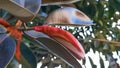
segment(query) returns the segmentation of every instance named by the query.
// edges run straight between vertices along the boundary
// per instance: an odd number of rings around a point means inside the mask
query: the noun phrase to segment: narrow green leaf
[[[91,58],[92,57],[88,57],[90,61],[92,68],[97,68],[97,67],[93,62]]]
[[[86,62],[86,58],[84,58],[82,62],[82,63],[84,66]]]
[[[21,55],[21,60],[22,68],[32,68],[25,58]]]
[[[101,68],[105,68],[104,62],[102,58],[100,56],[100,66]]]
[[[36,68],[37,66],[37,62],[35,57],[31,50],[23,43],[22,42],[20,49],[21,52],[23,57],[23,62],[27,62],[28,66],[30,66],[30,68]]]
[[[98,19],[102,19],[104,14],[104,3],[103,5],[101,0],[99,1],[98,2],[98,7],[97,5],[98,9],[98,13],[99,11],[98,15]]]

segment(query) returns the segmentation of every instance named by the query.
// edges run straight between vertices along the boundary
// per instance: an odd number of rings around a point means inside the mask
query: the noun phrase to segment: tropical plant
[[[120,1],[118,0],[61,0],[63,1],[57,0],[5,0],[0,0],[0,54],[0,67],[2,68],[6,67],[9,68],[19,68],[20,64],[23,68],[38,68],[36,67],[43,68],[47,67],[50,68],[60,67],[63,68],[72,68],[70,67],[79,68],[84,68],[82,67],[88,68],[87,59],[88,58],[92,68],[99,68],[97,67],[105,68],[107,67],[105,61],[103,57],[105,56],[106,61],[110,62],[109,63],[109,68],[120,68],[118,61],[119,61],[119,50],[120,40],[119,36],[120,22],[120,11],[119,7]],[[94,61],[94,56],[85,56],[84,58],[84,51],[85,51],[85,55],[89,53],[91,53],[91,49],[93,51],[92,55],[98,53],[99,57],[99,62],[100,66],[96,65]],[[117,54],[118,58],[115,58],[113,53]],[[83,48],[84,50],[82,50],[82,46]],[[102,53],[103,56],[102,57],[101,54]]]

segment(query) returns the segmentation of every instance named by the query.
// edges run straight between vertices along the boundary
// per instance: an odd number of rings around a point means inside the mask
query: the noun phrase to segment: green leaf
[[[14,57],[7,67],[8,68],[19,68],[19,63]]]
[[[43,46],[44,47],[54,54],[55,55],[59,57],[69,65],[72,66],[77,67],[81,67],[81,66],[78,61],[77,61],[75,57],[74,58],[72,54],[71,56],[71,54],[67,49],[57,42],[45,34],[41,33],[42,32],[38,32],[31,30],[33,31],[27,31],[25,32],[26,34],[27,35],[33,39],[37,42],[38,42],[39,46]]]
[[[115,12],[115,9],[111,6],[113,5],[109,5],[109,18],[113,17],[113,16]]]
[[[100,56],[100,66],[101,68],[105,68],[104,62],[102,58]]]
[[[93,62],[91,58],[92,57],[88,57],[90,61],[92,68],[97,68],[97,67]]]
[[[82,8],[86,11],[84,11],[89,17],[94,18],[96,13],[97,12],[95,8],[97,6],[93,4],[88,5],[90,6],[84,7]]]
[[[99,0],[98,3],[97,8],[98,6],[98,10],[96,11],[100,12],[98,14],[98,19],[102,19],[104,14],[104,3],[103,5],[101,0]]]
[[[25,66],[26,68],[26,66],[30,68],[36,68],[37,66],[37,62],[35,57],[31,50],[23,43],[22,42],[20,49],[23,59],[23,62],[25,62],[23,66]]]
[[[110,47],[111,51],[115,51],[116,50],[115,46],[111,44]]]
[[[120,6],[119,8],[120,2],[119,0],[109,0],[109,3],[113,8],[118,10],[119,12],[120,10]]]
[[[21,55],[21,60],[22,68],[32,68],[25,58]]]
[[[82,63],[84,66],[86,62],[86,58],[84,58],[82,62]]]

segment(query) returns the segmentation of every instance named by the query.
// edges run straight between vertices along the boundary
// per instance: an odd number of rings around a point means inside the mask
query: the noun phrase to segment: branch
[[[120,46],[120,42],[113,41],[109,41],[104,39],[90,39],[92,40],[101,42],[113,44],[116,46]]]
[[[28,27],[26,28],[18,28],[18,30],[24,31],[33,30],[35,28],[33,27]]]

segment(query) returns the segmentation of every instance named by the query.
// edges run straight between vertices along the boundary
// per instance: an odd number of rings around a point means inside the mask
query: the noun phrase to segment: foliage
[[[78,2],[71,4],[75,6],[71,6],[74,7],[82,11],[83,12],[93,20],[94,24],[95,25],[87,26],[72,27],[68,26],[55,26],[64,29],[72,33],[79,41],[82,44],[86,54],[92,49],[94,52],[95,53],[97,51],[105,56],[107,61],[107,55],[112,52],[116,52],[118,56],[120,56],[118,52],[120,50],[119,46],[120,44],[119,40],[120,41],[120,20],[120,10],[119,6],[120,2],[119,0],[82,0]],[[50,52],[45,48],[44,48],[41,46],[34,40],[28,37],[24,34],[23,33],[21,48],[22,56],[22,60],[21,65],[22,63],[23,68],[36,68],[37,63],[41,62],[41,68],[48,66],[48,68],[53,68],[59,66],[60,64],[62,68],[70,68],[70,66],[64,62],[61,58],[55,55],[51,52]],[[64,5],[48,5],[46,6],[41,6],[41,8],[39,12],[35,18],[31,21],[26,24],[28,27],[32,27],[36,25],[43,25],[46,18],[46,16],[42,15],[41,12],[48,14],[55,10],[59,8]],[[13,16],[8,12],[4,10],[1,9],[0,12],[0,17],[1,17],[7,20],[10,24],[15,25],[15,24],[18,19],[18,18]],[[14,65],[12,67],[12,64],[19,65],[18,64],[15,58],[9,63],[8,68],[14,68]],[[88,57],[91,64],[92,68],[97,68],[97,66],[96,66],[91,58],[92,57]],[[100,66],[101,68],[105,68],[105,65],[100,55]],[[83,63],[84,66],[86,62],[86,60],[84,59],[82,59]],[[0,36],[1,34],[2,33],[6,33],[0,29]],[[70,4],[66,5],[64,6],[70,6]],[[24,26],[20,27],[23,28],[23,27]]]

